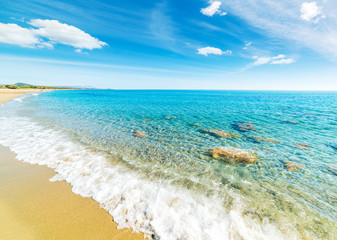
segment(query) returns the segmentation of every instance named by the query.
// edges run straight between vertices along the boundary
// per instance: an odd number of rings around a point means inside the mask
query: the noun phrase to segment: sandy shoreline
[[[56,174],[53,170],[43,166],[39,166],[21,162],[15,159],[15,154],[8,149],[0,145],[0,239],[6,239],[10,240],[21,239],[27,240],[32,239],[36,240],[43,239],[107,239],[144,239],[144,234],[134,233],[129,229],[116,229],[117,224],[112,221],[112,217],[104,210],[99,207],[99,204],[90,198],[84,198],[71,192],[71,185],[65,182],[51,182],[48,180]],[[10,100],[27,92],[17,92],[10,90],[5,93],[0,88],[0,105]],[[29,92],[36,92],[42,90],[34,90]]]
[[[13,99],[23,94],[37,92],[42,92],[47,90],[31,89],[0,89],[0,105]]]

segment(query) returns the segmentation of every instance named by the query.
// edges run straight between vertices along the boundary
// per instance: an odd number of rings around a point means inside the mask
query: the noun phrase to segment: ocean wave
[[[26,94],[22,95],[13,99],[13,101],[20,102],[20,103],[24,103],[26,99],[27,99],[33,96],[37,96],[38,94],[37,95],[33,94]]]
[[[8,117],[0,117],[0,144],[8,147],[17,154],[17,159],[34,164],[45,165],[56,170],[56,174],[50,181],[58,181],[65,180],[71,184],[73,192],[84,197],[91,197],[100,204],[100,206],[108,211],[120,228],[131,228],[137,232],[143,232],[147,236],[156,239],[278,239],[297,239],[298,235],[294,233],[286,235],[274,225],[267,222],[261,223],[244,215],[245,204],[240,194],[232,193],[235,203],[230,211],[223,206],[224,199],[220,196],[207,197],[201,194],[197,194],[191,191],[171,185],[164,180],[149,180],[140,174],[124,167],[120,164],[113,164],[109,158],[102,153],[92,151],[84,146],[74,142],[65,134],[59,131],[47,128],[34,122],[26,117],[10,116]]]

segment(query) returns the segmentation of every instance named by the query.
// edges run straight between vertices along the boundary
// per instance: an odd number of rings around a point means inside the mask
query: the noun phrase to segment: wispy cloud
[[[197,54],[198,54],[206,56],[213,54],[214,55],[230,55],[232,54],[231,50],[228,50],[224,51],[218,48],[210,47],[203,47],[205,48],[200,48],[196,50],[198,51]]]
[[[246,42],[245,45],[245,47],[243,47],[243,50],[247,50],[253,43],[254,42]]]
[[[172,12],[171,7],[167,0],[162,2],[156,3],[154,7],[151,12],[151,20],[149,24],[148,24],[150,32],[149,37],[146,42],[147,45],[169,51],[178,54],[184,54],[186,51],[186,47],[190,48],[189,45],[193,43],[194,39],[187,38],[183,35],[179,29],[179,23],[173,20]]]
[[[254,56],[251,58],[255,60],[254,62],[249,64],[241,70],[241,72],[245,71],[253,67],[259,66],[267,64],[275,65],[280,64],[289,64],[294,63],[297,61],[293,58],[287,58],[287,56],[282,54],[279,54],[279,55],[271,57],[267,56],[260,57],[256,56]]]
[[[302,8],[304,0],[254,0],[249,1],[243,0],[219,0],[225,8],[233,14],[243,19],[251,25],[260,29],[264,30],[265,35],[269,37],[275,37],[290,41],[291,46],[309,48],[324,55],[337,57],[337,16],[336,12],[337,6],[337,1],[316,0],[318,2],[310,3],[309,7]],[[325,15],[325,21],[321,19]],[[315,21],[317,24],[310,24]],[[317,21],[319,17],[321,20]],[[303,19],[311,20],[308,21]]]
[[[105,63],[96,62],[76,61],[57,60],[48,58],[24,57],[20,57],[5,55],[0,55],[0,60],[6,61],[27,62],[33,62],[42,64],[59,65],[78,67],[91,68],[108,69],[112,69],[115,71],[126,71],[130,72],[131,71],[143,72],[154,73],[152,72],[161,73],[166,73],[187,74],[194,73],[200,71],[208,73],[221,74],[226,73],[221,70],[216,70],[208,68],[203,68],[197,67],[199,68],[190,67],[185,70],[177,70],[177,68],[163,68],[147,67],[127,65],[120,65]]]
[[[18,22],[25,22],[25,18],[23,17],[19,18],[11,17],[9,18],[11,19]]]
[[[10,44],[18,45],[22,47],[37,48],[53,48],[55,44],[61,44],[68,45],[80,50],[83,49],[93,50],[94,49],[99,49],[108,44],[103,42],[79,29],[73,26],[66,24],[60,22],[56,20],[49,20],[34,19],[28,22],[28,24],[36,28],[25,28],[21,27],[16,24],[6,24],[0,23],[0,42]]]
[[[173,27],[173,23],[170,17],[167,13],[168,10],[167,5],[164,1],[163,3],[159,3],[155,5],[157,6],[153,9],[151,16],[151,22],[150,27],[153,35],[157,40],[161,40],[173,42],[175,41],[174,32],[175,32],[175,28]]]
[[[291,58],[286,58],[286,56],[282,54],[279,54],[279,55],[272,57],[259,57],[255,56],[252,58],[257,60],[253,63],[252,62],[252,66],[257,66],[267,64],[290,64],[295,62],[295,60]]]
[[[210,5],[208,7],[204,8],[201,9],[201,13],[207,16],[208,16],[212,17],[213,15],[218,14],[221,16],[223,16],[227,14],[227,12],[224,12],[220,10],[221,4],[223,4],[219,1],[209,1]]]
[[[201,21],[194,21],[193,24],[195,24],[203,28],[205,28],[209,30],[216,31],[223,31],[223,29],[219,27],[209,23]]]
[[[289,59],[284,59],[274,60],[269,63],[271,64],[290,64],[295,62],[295,60],[291,58],[287,58]]]
[[[257,60],[255,62],[250,65],[252,66],[257,66],[266,64],[270,62],[271,60],[271,58],[269,57],[255,57],[257,56],[254,57],[252,58]]]

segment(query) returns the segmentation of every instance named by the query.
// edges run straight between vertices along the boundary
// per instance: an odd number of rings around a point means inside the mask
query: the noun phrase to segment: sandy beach
[[[0,105],[1,105],[6,102],[11,100],[23,94],[37,92],[41,92],[46,91],[48,90],[32,89],[0,89]]]
[[[8,240],[23,239],[27,240],[32,239],[36,240],[43,239],[124,239],[144,239],[144,234],[134,233],[129,229],[116,229],[117,224],[113,222],[112,217],[104,210],[99,207],[99,204],[90,198],[84,198],[71,192],[71,185],[65,182],[51,182],[48,180],[56,174],[53,170],[43,166],[39,166],[21,162],[15,159],[15,154],[7,148],[0,145],[0,239]],[[0,105],[12,99],[25,93],[41,91],[42,90],[6,90],[0,89]]]

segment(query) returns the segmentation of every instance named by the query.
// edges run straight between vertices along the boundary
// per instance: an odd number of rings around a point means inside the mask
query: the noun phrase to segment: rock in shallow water
[[[232,125],[233,128],[238,131],[243,132],[252,131],[256,131],[257,129],[254,125],[253,123],[249,122],[247,122],[235,121]]]
[[[253,154],[248,152],[248,151],[237,148],[231,147],[216,147],[218,148],[210,149],[209,152],[213,158],[217,159],[221,159],[228,163],[235,164],[251,164],[256,162],[257,161],[257,157]]]
[[[135,137],[142,138],[148,137],[148,135],[144,132],[136,131],[133,136]]]
[[[202,125],[198,123],[190,123],[189,126],[198,127],[200,127]]]
[[[201,129],[200,132],[209,134],[215,136],[225,138],[240,138],[241,136],[236,134],[220,130],[212,129]]]
[[[170,115],[163,117],[167,120],[174,119],[178,118],[175,116],[168,116]]]
[[[286,124],[291,124],[295,125],[299,123],[298,122],[297,120],[284,120],[282,121],[281,122],[281,123]]]
[[[255,150],[259,150],[268,151],[269,152],[273,150],[266,148],[254,147],[251,149]]]
[[[337,145],[331,144],[330,146],[333,150],[337,151]]]
[[[255,143],[267,142],[274,143],[281,143],[280,141],[276,139],[266,138],[255,136],[247,136],[247,139]]]
[[[307,144],[302,143],[300,144],[295,144],[294,146],[297,148],[301,150],[310,150],[311,147]]]
[[[328,167],[328,170],[333,174],[337,176],[337,168],[332,167]]]
[[[294,162],[286,161],[285,163],[284,161],[284,166],[287,170],[292,171],[297,171],[305,168],[305,166],[301,164],[296,163]]]

